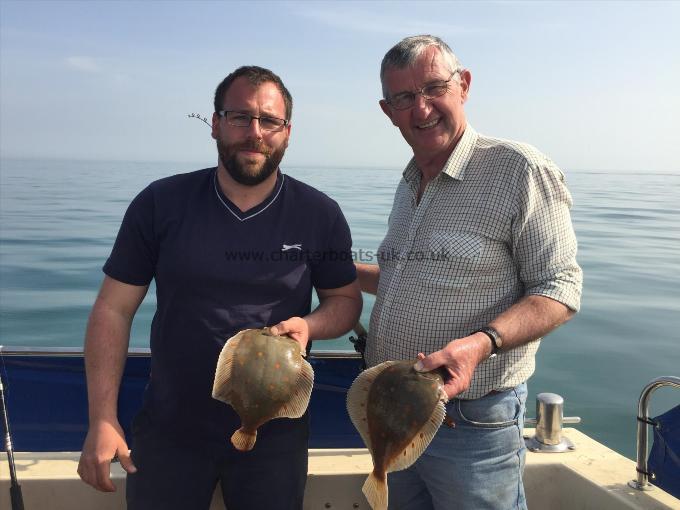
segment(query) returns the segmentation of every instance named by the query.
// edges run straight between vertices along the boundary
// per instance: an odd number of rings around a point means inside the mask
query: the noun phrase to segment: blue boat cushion
[[[80,451],[86,434],[88,422],[84,364],[82,355],[76,356],[25,355],[3,357],[0,350],[0,367],[3,371],[6,398],[14,451]],[[309,408],[311,425],[310,448],[350,448],[363,447],[363,443],[351,422],[345,408],[347,390],[360,371],[361,360],[357,358],[316,358],[312,355],[309,359],[315,371],[314,387]],[[150,369],[150,358],[146,356],[127,358],[119,395],[119,420],[129,442],[131,421],[142,405],[142,394],[147,383]]]
[[[654,428],[654,438],[647,470],[655,476],[650,481],[667,492],[680,499],[680,404],[653,420],[658,424]]]

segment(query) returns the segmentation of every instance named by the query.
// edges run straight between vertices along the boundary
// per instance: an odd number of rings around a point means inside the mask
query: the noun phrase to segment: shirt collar
[[[220,168],[216,166],[213,177],[213,182],[216,195],[219,200],[223,205],[234,217],[240,221],[246,221],[258,215],[266,210],[276,201],[284,185],[284,181],[285,175],[277,168],[277,177],[275,185],[269,196],[259,204],[252,208],[246,211],[241,211],[236,205],[231,202],[223,192],[218,182],[217,173]]]
[[[465,169],[471,157],[479,135],[468,123],[462,136],[441,171],[454,179],[462,180],[463,178]],[[415,158],[412,158],[403,172],[404,179],[408,182],[420,177],[420,172],[415,162]]]

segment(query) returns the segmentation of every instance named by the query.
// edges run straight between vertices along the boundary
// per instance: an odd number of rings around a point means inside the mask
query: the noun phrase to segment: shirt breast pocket
[[[429,256],[426,263],[421,264],[419,272],[422,282],[429,286],[457,289],[464,289],[469,287],[473,281],[481,256],[484,243],[484,237],[474,233],[455,231],[433,231],[428,241]]]

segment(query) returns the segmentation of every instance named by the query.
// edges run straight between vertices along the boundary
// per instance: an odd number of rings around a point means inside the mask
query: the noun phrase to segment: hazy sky
[[[163,160],[215,163],[215,149],[208,127],[186,114],[211,115],[214,90],[223,77],[239,65],[258,64],[279,73],[294,96],[292,139],[283,165],[404,167],[411,151],[379,108],[379,62],[386,51],[404,36],[430,32],[446,40],[473,77],[467,109],[469,122],[483,134],[529,142],[551,156],[565,170],[609,170],[659,172],[680,172],[678,121],[680,105],[680,3],[674,2],[258,2],[0,1],[0,150],[4,157],[48,157],[90,159]]]

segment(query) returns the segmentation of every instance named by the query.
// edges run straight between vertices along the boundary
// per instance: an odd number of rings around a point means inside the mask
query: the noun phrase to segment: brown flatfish
[[[272,335],[269,328],[244,330],[229,339],[225,344],[218,359],[212,397],[233,406],[241,420],[241,427],[231,436],[231,441],[235,448],[242,451],[251,450],[255,445],[258,427],[270,420],[277,418],[297,418],[303,415],[308,406],[313,385],[314,374],[311,365],[305,360],[299,343],[289,337]]]
[[[443,378],[439,372],[418,372],[413,369],[416,360],[408,361],[388,361],[364,371],[354,381],[347,394],[347,408],[351,419],[371,454],[374,468],[363,486],[363,491],[373,510],[386,510],[388,505],[387,473],[405,469],[414,463],[427,447],[440,426],[445,416],[444,404],[447,400],[443,387]]]

